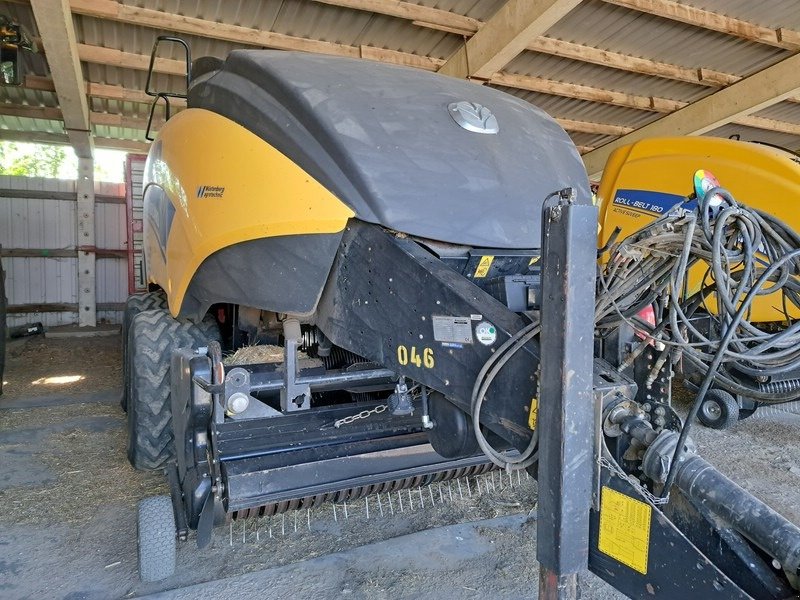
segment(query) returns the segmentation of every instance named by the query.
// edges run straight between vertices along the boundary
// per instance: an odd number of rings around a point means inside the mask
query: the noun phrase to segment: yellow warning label
[[[488,273],[494,258],[494,256],[483,256],[480,260],[473,277],[477,278],[481,278],[486,277]]]
[[[605,554],[643,574],[647,574],[650,529],[652,509],[649,505],[603,485],[601,502],[598,549]]]
[[[529,427],[532,431],[536,428],[538,420],[538,398],[532,398],[531,403],[528,422]]]

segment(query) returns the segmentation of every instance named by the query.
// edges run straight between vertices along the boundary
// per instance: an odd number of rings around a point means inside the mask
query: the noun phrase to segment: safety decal
[[[474,274],[474,278],[482,278],[486,277],[488,273],[494,259],[494,256],[488,255],[486,256],[482,256]]]
[[[647,575],[650,530],[652,509],[650,505],[603,485],[601,495],[601,503],[598,547],[600,551],[640,573]]]
[[[533,431],[536,427],[538,422],[538,398],[532,398],[530,407],[528,423],[529,429]]]

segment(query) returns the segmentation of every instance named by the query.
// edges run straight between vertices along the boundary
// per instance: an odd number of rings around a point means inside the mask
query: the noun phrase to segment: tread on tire
[[[138,510],[138,555],[140,579],[145,582],[152,582],[162,580],[174,574],[176,559],[176,542],[175,519],[171,500],[169,496],[159,496],[142,499],[139,503]]]
[[[135,468],[143,470],[154,470],[162,468],[174,455],[174,446],[170,399],[170,366],[173,349],[206,346],[210,340],[219,340],[218,326],[212,317],[208,317],[200,324],[175,320],[166,310],[149,310],[137,314],[132,320],[128,342],[127,358],[129,365],[128,446],[128,459]]]
[[[128,297],[126,301],[123,315],[122,332],[123,385],[120,403],[123,411],[127,411],[127,405],[129,394],[129,383],[127,375],[127,354],[128,334],[132,320],[136,315],[147,310],[160,309],[166,309],[168,306],[168,301],[165,293],[161,289],[157,291],[135,294]]]

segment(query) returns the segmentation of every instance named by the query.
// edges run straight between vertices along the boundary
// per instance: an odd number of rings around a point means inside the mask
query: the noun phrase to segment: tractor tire
[[[138,504],[138,555],[140,579],[144,582],[152,582],[164,579],[172,575],[175,571],[176,555],[176,528],[172,502],[169,496],[159,496],[142,499]]]
[[[130,463],[136,468],[142,470],[155,470],[163,468],[174,455],[174,444],[171,417],[170,390],[170,368],[172,352],[180,348],[198,347],[205,346],[212,340],[219,340],[218,324],[209,316],[200,324],[176,320],[165,310],[148,310],[135,315],[132,321],[128,339],[128,447],[127,452]]]
[[[125,304],[122,328],[123,384],[122,392],[120,403],[123,411],[127,411],[127,404],[129,395],[127,371],[127,354],[128,334],[132,320],[138,314],[147,310],[160,309],[166,309],[168,305],[166,294],[161,290],[158,291],[135,294],[128,297]]]
[[[735,397],[727,391],[715,388],[708,391],[703,400],[698,413],[698,418],[702,424],[708,427],[721,430],[729,428],[739,421],[739,405]]]

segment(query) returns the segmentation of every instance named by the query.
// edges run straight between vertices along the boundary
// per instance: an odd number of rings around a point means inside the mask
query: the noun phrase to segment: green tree
[[[0,140],[0,175],[7,175],[69,179],[77,179],[78,160],[71,146],[63,146],[7,141]],[[124,164],[126,153],[117,150],[95,149],[94,172],[95,181],[100,181],[120,183],[124,181]]]
[[[67,150],[64,146],[46,145],[38,145],[34,146],[7,141],[0,141],[0,174],[33,177],[47,177],[54,178],[59,176],[60,170],[68,158]]]
[[[27,177],[58,177],[59,171],[67,159],[67,148],[63,146],[55,146],[40,144],[33,146],[29,144],[18,144],[14,142],[0,141],[0,175],[21,175]]]

